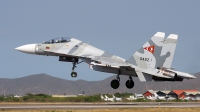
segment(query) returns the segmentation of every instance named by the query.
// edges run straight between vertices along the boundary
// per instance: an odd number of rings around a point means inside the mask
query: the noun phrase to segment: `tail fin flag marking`
[[[153,55],[154,53],[154,48],[156,47],[152,46],[148,46],[150,47],[145,47],[144,49],[152,53]]]
[[[142,48],[141,48],[130,57],[127,61],[128,62],[132,64],[140,67],[143,68],[147,69],[148,68],[156,68],[160,67],[171,68],[171,66],[175,50],[178,38],[178,35],[174,34],[170,34],[166,39],[164,39],[165,35],[165,33],[161,32],[157,32],[149,41],[144,44]]]
[[[138,66],[142,68],[155,68],[156,66],[156,59],[160,57],[161,52],[164,38],[165,37],[165,33],[161,32],[158,32],[147,42],[136,52],[130,57],[127,61],[132,64]]]

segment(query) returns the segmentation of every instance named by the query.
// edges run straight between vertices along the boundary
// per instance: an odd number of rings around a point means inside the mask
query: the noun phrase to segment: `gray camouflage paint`
[[[65,56],[78,57],[88,64],[92,64],[90,63],[96,64],[96,67],[100,72],[102,68],[102,71],[106,72],[107,69],[110,73],[118,73],[119,70],[123,70],[120,72],[129,75],[136,76],[136,73],[140,80],[148,80],[154,75],[162,77],[162,74],[156,74],[157,72],[155,68],[159,67],[163,67],[170,68],[173,58],[177,42],[177,35],[171,35],[167,37],[169,38],[164,39],[165,35],[164,33],[160,32],[158,32],[135,53],[127,60],[126,60],[122,58],[108,53],[92,46],[79,40],[72,38],[71,37],[70,42],[61,43],[47,44],[37,44],[35,50],[36,48],[36,54],[40,55],[61,56]],[[150,46],[154,46],[154,53],[152,53],[144,49],[145,47],[149,47]],[[148,73],[144,73],[140,72],[134,70],[139,68],[141,71],[145,71]],[[143,58],[147,58],[150,60],[146,61],[140,59],[141,57]],[[94,62],[97,61],[101,62],[101,64],[97,64]],[[147,76],[151,73],[151,77]],[[109,67],[108,67],[104,65],[109,65]],[[142,74],[139,77],[138,74]],[[91,65],[90,68],[92,68]]]
[[[142,48],[141,48],[126,61],[128,62],[135,65],[146,69],[150,67],[150,68],[154,68],[163,67],[170,68],[171,66],[172,61],[174,52],[175,52],[176,42],[177,44],[177,38],[171,39],[170,36],[168,38],[164,39],[164,34],[159,36],[158,36],[155,34],[148,42],[144,44]],[[143,48],[148,47],[150,46],[154,46],[154,53],[151,53]],[[168,66],[164,66],[164,65],[166,61],[170,56],[170,63],[168,63]],[[143,61],[145,60],[140,60],[141,56],[143,58],[148,58],[149,60],[149,62]],[[165,47],[169,48],[171,49],[162,49]],[[161,52],[163,52],[162,56],[161,53]]]
[[[162,49],[164,45],[169,45],[166,47],[171,47],[172,42],[173,44],[178,40],[168,39],[164,40],[164,34],[161,34],[160,36],[157,34],[156,34],[147,42],[134,54],[128,60],[124,60],[124,59],[117,56],[113,55],[101,50],[94,47],[79,40],[72,38],[70,42],[65,43],[49,44],[41,44],[36,48],[37,54],[45,55],[43,54],[46,54],[42,51],[44,51],[50,55],[54,55],[57,53],[72,56],[70,55],[79,57],[84,56],[95,57],[99,57],[98,59],[96,58],[96,60],[103,60],[106,63],[111,64],[116,63],[114,64],[119,63],[118,65],[127,65],[127,66],[131,64],[144,68],[148,68],[149,67],[153,68],[162,67],[164,64],[167,58],[171,56],[171,53],[172,55],[174,51],[169,51],[164,53],[166,54],[162,55],[161,56]],[[144,49],[144,47],[152,46],[152,44],[155,48],[154,53],[151,53]],[[146,62],[142,60],[140,60],[141,57],[145,58],[149,58],[149,62]],[[46,49],[47,46],[51,47],[48,49]],[[73,44],[70,43],[72,42]]]

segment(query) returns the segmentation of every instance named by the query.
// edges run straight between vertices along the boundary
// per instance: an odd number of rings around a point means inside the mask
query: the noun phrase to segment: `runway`
[[[85,104],[84,103],[78,104],[36,104],[38,103],[34,104],[0,104],[0,109],[94,109],[115,108],[159,108],[157,107],[164,108],[182,108],[195,107],[199,107],[200,109],[200,103],[196,102],[198,103],[164,103],[155,102],[151,103],[116,103],[98,104],[91,104],[93,103]]]

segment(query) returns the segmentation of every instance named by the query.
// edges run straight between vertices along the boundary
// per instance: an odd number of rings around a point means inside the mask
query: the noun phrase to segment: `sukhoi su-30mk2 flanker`
[[[134,82],[131,77],[138,77],[140,81],[183,81],[183,79],[192,79],[197,78],[190,74],[177,71],[171,68],[171,66],[176,46],[178,37],[179,36],[175,34],[171,34],[166,38],[164,38],[166,34],[162,32],[158,32],[147,42],[127,60],[117,56],[108,53],[95,47],[74,38],[62,37],[50,40],[42,43],[36,44],[31,44],[25,45],[15,48],[17,50],[26,53],[31,54],[42,55],[55,56],[59,56],[59,61],[72,62],[73,64],[71,76],[73,77],[77,77],[77,73],[74,70],[77,65],[82,62],[89,64],[90,69],[98,71],[117,74],[117,78],[111,81],[111,87],[116,90],[120,84],[120,75],[126,75],[130,77],[126,82],[126,87],[130,89],[134,87]]]

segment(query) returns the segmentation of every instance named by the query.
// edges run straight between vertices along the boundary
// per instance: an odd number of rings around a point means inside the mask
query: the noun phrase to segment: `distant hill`
[[[10,79],[0,78],[0,95],[3,95],[5,90],[5,94],[23,95],[27,93],[35,93],[56,94],[66,94],[64,93],[71,94],[79,94],[83,92],[83,90],[85,94],[91,94],[106,93],[125,92],[138,93],[142,93],[149,89],[160,90],[182,89],[196,89],[200,90],[200,73],[198,73],[194,75],[198,78],[197,79],[189,80],[185,80],[182,82],[140,82],[137,78],[133,78],[133,79],[135,83],[135,88],[131,89],[130,90],[126,88],[125,83],[128,78],[127,76],[119,76],[121,77],[121,81],[120,86],[117,90],[113,90],[110,86],[111,79],[112,80],[116,78],[116,76],[113,76],[101,81],[88,81],[82,80],[72,81],[58,78],[45,74],[40,74],[32,75],[20,78],[12,79]]]

